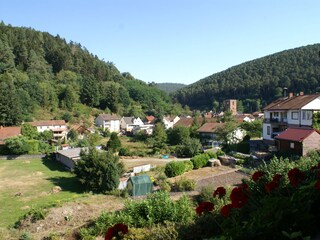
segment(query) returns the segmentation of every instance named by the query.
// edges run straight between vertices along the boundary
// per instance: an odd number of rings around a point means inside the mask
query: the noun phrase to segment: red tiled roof
[[[151,116],[146,116],[146,118],[145,116],[146,120],[151,122],[151,121],[155,120],[155,117],[150,115]]]
[[[200,127],[197,131],[200,132],[212,133],[216,131],[219,127],[223,125],[223,123],[205,123],[204,125]]]
[[[263,110],[295,110],[300,109],[307,104],[319,97],[320,97],[320,94],[312,94],[310,95],[304,95],[294,96],[289,98],[289,97],[284,98],[280,98],[271,103],[265,107],[264,106]]]
[[[1,127],[0,130],[0,141],[3,145],[3,140],[4,140],[11,137],[18,136],[21,134],[21,127]]]
[[[48,120],[46,121],[41,121],[27,122],[27,124],[29,124],[33,126],[52,126],[63,125],[67,124],[65,122],[65,120]]]
[[[291,128],[290,128],[288,128],[288,129],[281,133],[277,136],[275,137],[276,139],[293,141],[297,142],[301,142],[311,134],[314,132],[318,132],[316,130],[312,129]]]

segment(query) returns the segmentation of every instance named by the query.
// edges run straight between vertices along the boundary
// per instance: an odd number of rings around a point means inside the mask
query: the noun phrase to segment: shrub
[[[169,239],[174,240],[178,239],[178,233],[176,229],[176,225],[174,223],[166,222],[165,225],[159,224],[158,224],[147,229],[143,228],[130,228],[130,229],[129,233],[124,236],[123,239],[126,240],[150,240]]]
[[[194,180],[192,179],[188,179],[184,177],[181,177],[176,183],[176,187],[178,191],[193,191],[195,188],[196,184]]]
[[[217,154],[215,152],[211,151],[206,151],[205,153],[208,155],[210,159],[215,158],[217,158]]]
[[[119,149],[119,156],[132,156],[132,154],[128,148],[125,148],[123,147]]]
[[[171,190],[171,184],[169,182],[165,181],[161,181],[159,184],[160,189],[166,192],[170,192]]]
[[[207,165],[209,158],[210,157],[206,154],[199,154],[201,155],[197,155],[190,159],[192,160],[189,160],[193,163],[194,169],[198,169],[203,167]]]
[[[170,177],[174,177],[183,174],[185,171],[185,166],[184,162],[180,161],[174,161],[167,163],[165,167],[165,172],[166,176]]]
[[[218,149],[216,153],[217,157],[222,156],[226,155],[225,154],[225,152],[220,149]]]
[[[237,147],[237,151],[243,153],[248,154],[250,151],[250,146],[248,142],[243,142],[245,141],[238,143],[236,149]]]
[[[185,164],[185,172],[191,171],[194,167],[192,162],[189,160],[185,161],[182,162]]]

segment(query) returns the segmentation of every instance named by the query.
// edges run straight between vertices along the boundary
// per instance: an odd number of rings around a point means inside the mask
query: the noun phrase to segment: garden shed
[[[128,183],[128,190],[130,195],[133,196],[140,196],[145,195],[152,192],[153,184],[149,176],[147,175],[141,175],[139,176],[133,176],[129,178]]]

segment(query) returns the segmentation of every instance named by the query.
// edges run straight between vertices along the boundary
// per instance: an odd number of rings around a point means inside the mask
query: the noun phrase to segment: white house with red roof
[[[285,97],[280,98],[266,106],[263,110],[264,110],[263,135],[264,140],[270,143],[274,143],[274,138],[289,127],[297,128],[312,129],[312,117],[314,112],[320,111],[320,94],[315,94],[305,95],[301,91],[297,96],[292,93]]]
[[[36,127],[38,132],[51,131],[53,132],[54,139],[58,140],[66,138],[67,133],[68,131],[65,120],[48,120],[44,121],[39,121],[29,122],[27,123],[35,127]]]

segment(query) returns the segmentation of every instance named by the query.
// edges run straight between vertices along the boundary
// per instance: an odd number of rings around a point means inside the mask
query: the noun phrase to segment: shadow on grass
[[[84,193],[85,191],[84,187],[83,187],[76,176],[72,176],[74,177],[54,177],[48,178],[46,179],[50,181],[56,186],[62,187],[61,188],[62,190],[79,194]]]
[[[63,191],[66,191],[80,194],[85,192],[84,188],[78,180],[78,178],[70,173],[71,176],[61,176],[46,178],[55,185],[61,187]],[[52,155],[47,155],[46,157],[42,158],[42,162],[46,167],[52,171],[69,172],[70,172],[70,170],[66,168],[63,164],[57,161],[54,154],[50,154]]]
[[[42,158],[42,163],[52,171],[59,171],[66,172],[70,172],[64,165],[55,159],[55,155],[53,154],[49,155],[45,156],[47,157]]]

